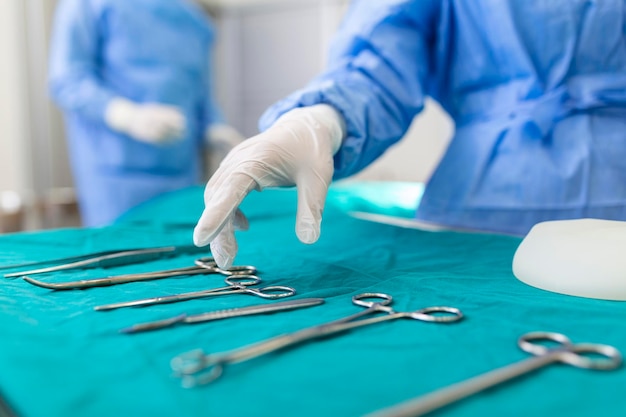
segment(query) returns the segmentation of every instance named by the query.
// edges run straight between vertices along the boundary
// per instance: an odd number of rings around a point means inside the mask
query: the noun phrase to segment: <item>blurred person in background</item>
[[[99,226],[109,224],[127,210],[162,193],[197,184],[202,178],[202,158],[205,147],[224,154],[244,138],[226,123],[215,100],[212,82],[211,51],[214,38],[213,24],[199,5],[189,0],[61,0],[56,9],[50,55],[49,84],[52,97],[64,113],[72,168],[83,224],[87,226]]]

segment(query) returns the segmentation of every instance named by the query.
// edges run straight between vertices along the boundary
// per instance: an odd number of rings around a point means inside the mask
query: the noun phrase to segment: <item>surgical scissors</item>
[[[65,270],[93,268],[99,267],[104,268],[145,262],[158,259],[186,254],[194,254],[206,252],[206,248],[199,248],[193,245],[185,245],[181,246],[172,246],[137,249],[113,250],[69,257],[50,260],[31,262],[20,264],[0,266],[0,269],[6,269],[65,262],[64,264],[42,268],[5,274],[4,278],[11,278]]]
[[[228,286],[212,289],[178,294],[168,296],[156,297],[97,306],[94,309],[98,311],[105,311],[125,307],[144,306],[167,303],[171,303],[199,298],[235,294],[247,294],[256,296],[267,299],[275,299],[293,296],[296,292],[294,288],[285,286],[273,286],[257,289],[247,287],[261,283],[261,279],[253,275],[230,275],[224,280]]]
[[[366,417],[405,417],[420,416],[428,413],[489,388],[553,363],[558,362],[581,368],[607,371],[618,368],[621,364],[622,360],[620,352],[613,346],[588,343],[573,344],[564,334],[543,331],[526,333],[518,341],[518,346],[523,350],[534,355],[534,357],[497,369],[406,402],[370,414]],[[545,346],[542,342],[556,343],[555,347]],[[587,354],[598,356],[585,356]]]
[[[365,310],[337,320],[276,337],[225,353],[205,355],[200,349],[182,354],[172,359],[171,366],[175,373],[182,377],[182,386],[189,387],[210,383],[221,376],[226,365],[240,363],[300,343],[361,327],[386,321],[404,318],[428,322],[443,323],[457,322],[463,318],[462,312],[458,308],[440,306],[428,307],[410,312],[396,312],[389,306],[393,300],[390,295],[382,293],[363,293],[352,297],[353,304],[367,308]],[[387,314],[383,316],[379,315],[366,319],[356,320],[362,317],[380,312]],[[369,301],[365,299],[377,299],[381,301]]]
[[[180,276],[215,274],[219,274],[227,276],[240,275],[250,276],[257,273],[257,269],[252,266],[234,266],[226,270],[219,268],[212,257],[205,257],[195,260],[195,266],[152,272],[130,274],[60,283],[48,283],[31,278],[27,276],[23,277],[24,281],[37,286],[54,290],[62,290],[83,289],[95,287],[108,286],[125,283],[159,279]]]

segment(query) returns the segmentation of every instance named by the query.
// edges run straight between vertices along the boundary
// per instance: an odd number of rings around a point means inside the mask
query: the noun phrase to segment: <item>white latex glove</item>
[[[205,209],[194,231],[194,243],[198,246],[204,246],[210,243],[212,255],[221,268],[227,268],[231,266],[237,251],[237,244],[234,234],[235,229],[244,230],[249,226],[247,220],[238,207],[247,194],[254,189],[260,191],[267,187],[296,185],[298,192],[298,205],[295,231],[301,242],[311,244],[319,238],[322,213],[328,189],[334,171],[333,156],[339,148],[345,130],[343,117],[332,107],[325,104],[291,110],[278,119],[270,129],[238,145],[229,153],[206,186],[204,195]]]
[[[182,139],[185,129],[186,120],[182,112],[176,106],[165,105],[154,103],[138,104],[122,98],[114,98],[108,105],[105,111],[105,121],[110,128],[119,132],[126,134],[139,141],[156,144],[162,144]]]

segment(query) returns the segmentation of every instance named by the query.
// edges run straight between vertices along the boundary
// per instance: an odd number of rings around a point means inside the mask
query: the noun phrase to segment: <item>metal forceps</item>
[[[23,277],[24,281],[37,286],[54,290],[62,290],[83,289],[95,287],[109,286],[118,284],[174,277],[179,276],[214,274],[219,274],[227,276],[240,275],[250,276],[257,273],[257,269],[252,266],[234,266],[226,270],[219,268],[212,257],[205,257],[196,260],[194,266],[153,272],[129,274],[61,283],[49,283],[37,280],[27,276]]]
[[[535,356],[533,357],[486,373],[470,379],[433,392],[409,401],[367,415],[367,417],[401,417],[420,416],[428,413],[489,388],[553,363],[558,362],[581,368],[607,371],[615,369],[621,365],[622,359],[620,352],[613,346],[588,343],[573,344],[564,334],[549,332],[531,332],[522,336],[518,341],[518,346],[523,350]],[[555,347],[544,346],[541,342],[557,343]],[[585,356],[587,354],[598,356]]]
[[[193,299],[234,294],[247,294],[256,296],[267,299],[275,299],[288,297],[296,294],[295,288],[284,286],[273,286],[257,289],[247,287],[261,283],[261,278],[251,275],[245,275],[235,274],[227,277],[224,282],[229,286],[211,289],[166,296],[149,298],[125,302],[116,303],[98,306],[93,309],[99,311],[104,311],[126,307],[143,306],[184,301]]]
[[[440,323],[449,323],[461,320],[464,316],[458,308],[440,306],[423,308],[412,312],[396,312],[389,306],[393,300],[390,295],[382,293],[364,293],[352,297],[353,304],[367,308],[360,312],[335,321],[307,328],[293,333],[281,335],[270,339],[225,353],[206,355],[200,350],[195,350],[178,356],[172,359],[171,366],[175,373],[182,377],[182,385],[187,388],[212,382],[221,376],[226,365],[242,362],[300,343],[361,327],[386,321],[404,318],[422,321]],[[356,320],[362,317],[378,313],[387,313],[366,319]],[[379,299],[376,301],[368,301],[364,299]]]

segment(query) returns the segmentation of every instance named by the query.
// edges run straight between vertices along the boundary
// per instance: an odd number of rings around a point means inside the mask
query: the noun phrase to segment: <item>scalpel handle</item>
[[[126,328],[120,330],[120,333],[124,333],[129,334],[147,331],[156,330],[173,326],[179,323],[184,322],[186,315],[182,313],[181,315],[166,319],[144,323],[136,324]]]
[[[249,306],[247,307],[227,309],[212,312],[189,316],[185,317],[184,323],[197,323],[228,318],[259,314],[289,310],[301,308],[318,305],[324,303],[324,299],[320,298],[308,298],[269,304]]]
[[[172,326],[179,323],[187,323],[192,324],[235,317],[284,311],[318,305],[324,303],[324,299],[320,298],[308,298],[298,300],[282,302],[270,304],[257,305],[239,308],[234,308],[221,310],[189,316],[182,314],[178,316],[167,319],[145,323],[137,324],[119,331],[123,333],[136,333],[146,331],[155,330]]]

